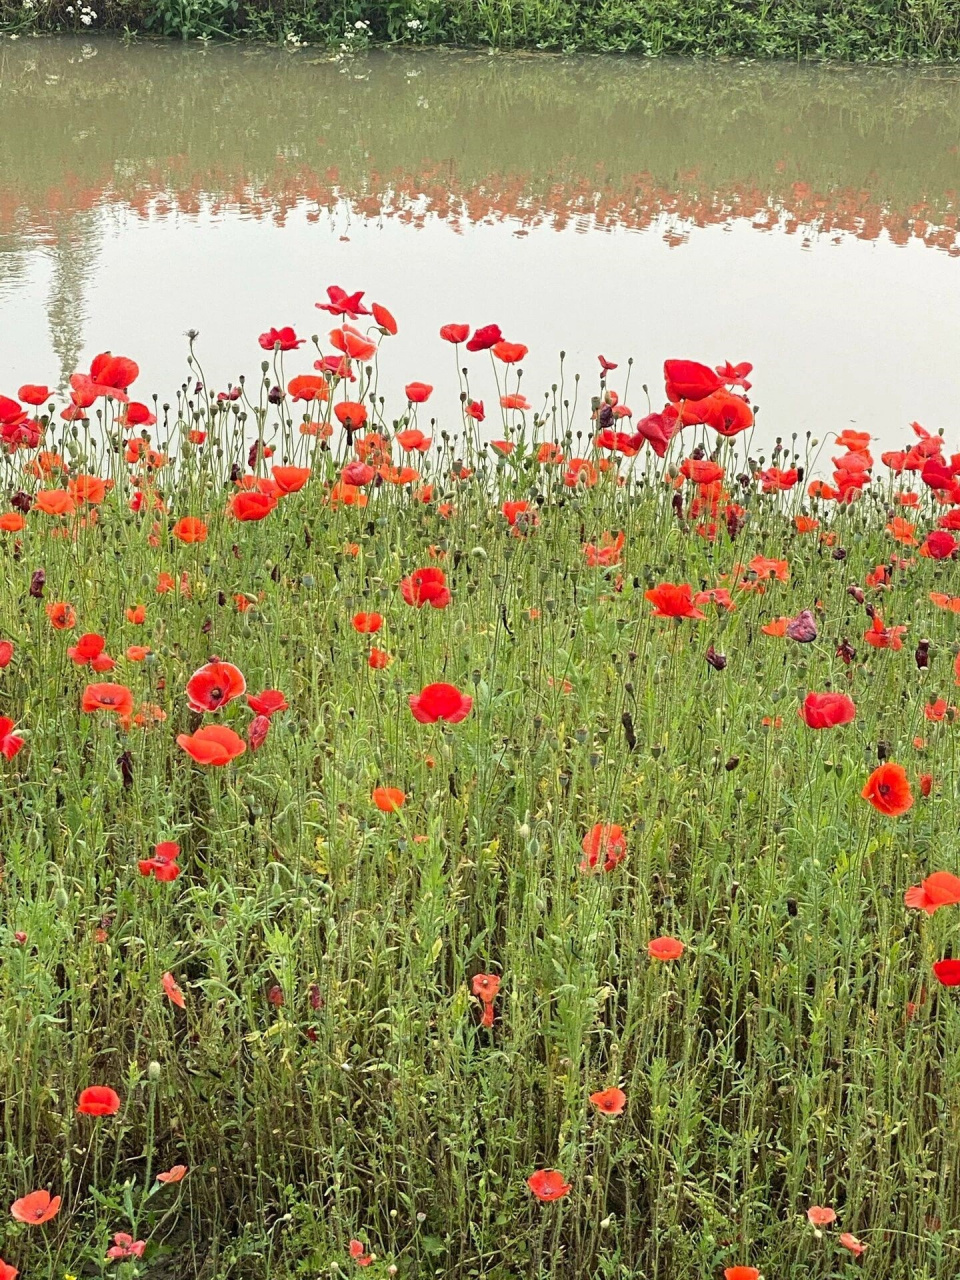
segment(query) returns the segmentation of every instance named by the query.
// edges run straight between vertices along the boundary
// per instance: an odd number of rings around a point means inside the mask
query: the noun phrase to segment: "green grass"
[[[187,38],[247,38],[284,42],[292,36],[315,43],[338,45],[344,38],[382,43],[444,44],[579,51],[598,51],[794,59],[808,57],[847,60],[956,60],[960,55],[960,12],[952,0],[737,0],[533,0],[382,0],[372,4],[359,0],[94,0],[67,5],[66,0],[0,0],[0,29],[85,30],[104,28]]]
[[[351,1270],[351,1238],[378,1256],[366,1275],[705,1279],[739,1261],[777,1279],[950,1280],[960,1259],[955,1131],[960,1099],[960,1016],[956,994],[933,981],[930,964],[955,947],[955,908],[928,918],[904,908],[903,891],[935,870],[959,871],[956,726],[924,719],[926,700],[953,697],[958,618],[928,598],[955,590],[956,564],[917,557],[865,595],[889,623],[909,626],[903,650],[873,650],[860,640],[869,619],[846,588],[906,551],[884,531],[900,481],[880,467],[860,502],[837,507],[740,483],[748,447],[718,449],[747,522],[738,536],[698,537],[686,485],[679,519],[665,470],[714,433],[689,427],[663,465],[647,451],[584,488],[534,460],[535,439],[593,458],[588,411],[550,395],[537,415],[508,414],[516,450],[505,459],[451,425],[418,465],[435,490],[425,503],[412,486],[375,486],[364,509],[329,502],[348,444],[337,424],[330,448],[299,431],[301,405],[270,405],[265,389],[310,366],[301,353],[225,408],[204,391],[178,400],[149,434],[174,461],[154,475],[126,464],[109,402],[85,425],[51,420],[45,440],[71,468],[115,480],[93,523],[29,512],[23,531],[1,534],[0,620],[16,654],[0,675],[0,707],[28,741],[0,770],[0,1076],[4,1205],[37,1187],[65,1197],[59,1216],[43,1227],[3,1223],[0,1251],[26,1278],[121,1274],[282,1278]],[[242,668],[250,691],[277,687],[288,698],[264,745],[223,769],[196,766],[175,741],[201,721],[186,705],[185,682],[212,654]],[[229,519],[230,473],[257,437],[313,474],[260,523]],[[643,593],[662,580],[731,588],[738,608],[696,622],[656,620]],[[918,801],[903,819],[882,818],[859,794],[881,751],[907,768]],[[79,710],[90,680],[120,681],[167,719],[126,731],[114,715]],[[474,697],[472,714],[454,727],[417,724],[407,696],[444,679]],[[815,733],[796,714],[807,691],[847,690],[858,704],[853,725]],[[582,837],[597,822],[623,826],[628,856],[607,875],[580,872]],[[453,599],[445,610],[404,604],[400,579],[432,563],[446,571]],[[817,606],[821,636],[809,646],[763,634],[761,624]],[[81,632],[100,632],[119,668],[96,676],[66,656]],[[137,872],[159,839],[179,840],[183,875],[165,884]],[[736,567],[760,555],[788,560],[790,580],[744,591]],[[94,1083],[118,1090],[120,1114],[100,1120],[74,1114],[79,1090]],[[573,1185],[567,1199],[541,1206],[525,1187],[535,1168],[559,1168]],[[502,976],[493,1030],[484,1029],[469,983],[478,972]],[[376,610],[386,621],[374,640],[394,661],[374,671],[352,615]],[[622,530],[622,564],[591,569],[581,547]],[[148,1241],[144,1262],[102,1263],[116,1231]],[[540,524],[516,538],[499,510],[504,499],[529,500]],[[618,1084],[628,1097],[620,1119],[598,1117],[587,1095]],[[36,491],[23,449],[4,458],[6,488]],[[175,517],[204,517],[208,541],[185,546],[169,535]],[[663,933],[686,943],[680,961],[651,962],[646,944]],[[400,786],[408,801],[392,816],[370,803],[374,786]],[[834,1206],[839,1222],[817,1239],[804,1214],[811,1204]],[[472,392],[497,403],[485,356],[472,356]],[[244,732],[253,715],[241,697],[210,717]],[[73,631],[54,630],[44,606],[62,600],[77,611]],[[131,473],[164,505],[132,512]],[[179,1162],[190,1167],[182,1184],[157,1188],[153,1176]],[[836,1244],[843,1229],[870,1245],[859,1263]],[[925,495],[913,517],[922,535],[941,513]],[[799,536],[792,518],[803,509],[821,518],[819,530]],[[183,1011],[163,996],[165,971],[185,992]],[[930,638],[930,670],[913,661],[919,638]],[[710,643],[728,658],[722,673],[703,660]],[[154,650],[142,664],[123,657],[131,643]],[[161,572],[190,589],[157,594]],[[836,652],[846,636],[857,652],[849,667]],[[143,603],[147,621],[128,623],[125,610]]]

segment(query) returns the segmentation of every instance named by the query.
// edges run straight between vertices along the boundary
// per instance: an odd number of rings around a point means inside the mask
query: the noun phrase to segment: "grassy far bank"
[[[445,333],[464,380],[461,406],[442,405],[416,381],[398,418],[375,395],[394,320],[330,317],[321,373],[293,332],[264,334],[264,381],[238,389],[207,387],[196,359],[186,391],[168,406],[138,395],[134,361],[104,356],[73,380],[69,398],[27,383],[0,401],[8,509],[0,515],[0,849],[0,1115],[3,1259],[26,1279],[70,1275],[292,1276],[361,1269],[367,1276],[710,1278],[739,1265],[791,1280],[953,1280],[960,1251],[954,1117],[960,1104],[960,1008],[957,995],[957,586],[960,457],[920,427],[880,460],[860,432],[829,433],[824,455],[755,448],[745,368],[671,367],[666,391],[684,404],[651,415],[626,363],[602,372],[592,407],[570,384],[527,407],[518,377],[526,347]]]
[[[960,58],[960,11],[953,0],[725,0],[599,0],[595,3],[561,0],[386,0],[373,4],[360,0],[273,0],[251,3],[240,0],[21,0],[0,0],[0,28],[10,31],[103,29],[188,38],[243,38],[281,43],[305,41],[331,47],[374,43],[433,44],[550,50],[777,58],[825,58],[843,60],[955,60]]]

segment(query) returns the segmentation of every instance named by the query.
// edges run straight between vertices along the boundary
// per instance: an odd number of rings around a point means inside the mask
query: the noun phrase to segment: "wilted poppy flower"
[[[13,1202],[10,1208],[11,1216],[18,1221],[33,1225],[41,1224],[51,1220],[58,1212],[61,1205],[61,1196],[51,1197],[47,1190],[36,1190]]]
[[[169,1000],[179,1008],[185,1008],[185,999],[182,991],[173,976],[171,972],[165,972],[162,976],[161,983],[164,993]],[[158,1174],[158,1181],[162,1177]]]
[[[132,714],[133,708],[133,696],[131,690],[124,685],[108,683],[87,685],[82,695],[81,708],[84,712],[91,713],[98,711],[114,712],[122,717]]]
[[[820,729],[832,728],[852,722],[856,714],[856,708],[852,699],[846,694],[828,692],[823,694],[808,693],[799,713],[809,728]]]
[[[244,753],[246,745],[234,731],[223,725],[211,725],[197,730],[193,735],[179,734],[176,740],[179,746],[199,764],[218,767],[223,766]]]
[[[539,1201],[546,1202],[557,1200],[566,1196],[571,1191],[571,1184],[565,1182],[562,1174],[555,1170],[537,1170],[527,1180],[527,1184],[530,1190]]]
[[[692,588],[687,584],[678,584],[664,583],[644,592],[645,599],[654,605],[653,616],[667,618],[683,618],[695,620],[703,619],[705,615],[693,605]]]
[[[501,979],[497,974],[477,974],[472,979],[471,988],[474,995],[479,998],[483,1005],[482,1025],[491,1028],[494,1024],[494,1002],[500,989]]]
[[[361,316],[372,314],[363,304],[362,301],[364,290],[349,294],[339,286],[334,285],[327,287],[328,303],[319,302],[315,304],[317,308],[339,316],[346,316],[352,319],[357,319]]]
[[[156,1174],[156,1180],[162,1184],[166,1185],[178,1183],[182,1181],[187,1172],[187,1166],[180,1164],[172,1166],[168,1171]]]
[[[660,961],[670,961],[681,958],[685,949],[683,943],[677,939],[670,936],[662,936],[650,941],[647,947],[649,958]]]
[[[891,762],[885,762],[871,773],[861,793],[878,811],[887,816],[896,817],[903,815],[912,807],[914,801],[905,770],[901,765]]]
[[[195,672],[185,686],[190,709],[199,713],[216,711],[246,692],[245,678],[237,667],[229,663],[217,661],[213,661],[206,664]]]
[[[262,714],[258,714],[247,727],[247,740],[251,750],[256,752],[264,743],[269,733],[271,722],[269,716]]]
[[[618,1088],[611,1088],[591,1094],[589,1100],[603,1113],[609,1116],[618,1116],[622,1114],[627,1101],[625,1093]]]
[[[359,612],[352,617],[352,627],[360,634],[374,634],[383,626],[383,616],[377,612]]]
[[[614,824],[595,824],[584,836],[581,847],[585,857],[579,868],[584,872],[611,871],[625,858],[627,850],[627,842],[621,826]]]
[[[181,869],[177,863],[180,852],[180,847],[178,843],[171,841],[162,841],[155,845],[152,857],[138,860],[138,868],[141,875],[147,877],[153,876],[157,881],[168,883],[173,881],[180,875]]]
[[[434,389],[431,385],[415,381],[406,385],[405,392],[407,399],[412,403],[424,403],[429,397]]]
[[[418,570],[401,581],[401,592],[405,602],[418,608],[428,604],[437,609],[446,607],[451,601],[451,594],[446,584],[445,574],[440,568],[427,567]]]
[[[15,722],[7,717],[0,717],[0,753],[8,760],[12,760],[25,745],[25,741],[14,733]]]
[[[811,1224],[817,1228],[830,1225],[835,1221],[837,1216],[835,1211],[830,1207],[812,1206],[807,1211],[807,1217]]]
[[[909,908],[921,910],[930,915],[934,914],[940,907],[960,904],[960,878],[948,872],[943,871],[931,874],[920,885],[909,887],[904,896],[904,903]]]
[[[818,630],[815,617],[811,611],[804,609],[796,617],[788,621],[784,631],[784,635],[798,643],[811,643],[817,638]]]
[[[173,537],[185,544],[194,544],[206,542],[208,534],[207,525],[199,517],[187,516],[176,521],[171,530]]]
[[[90,1086],[80,1093],[76,1109],[77,1113],[96,1117],[114,1115],[120,1110],[121,1100],[118,1094],[111,1088],[104,1086]]]
[[[400,809],[406,801],[406,794],[398,788],[381,786],[374,789],[371,796],[373,804],[382,812],[391,813]]]
[[[473,701],[472,696],[461,693],[454,685],[440,682],[425,686],[418,695],[410,695],[408,700],[413,717],[421,723],[435,723],[441,720],[451,724],[458,723],[465,719],[472,709]]]

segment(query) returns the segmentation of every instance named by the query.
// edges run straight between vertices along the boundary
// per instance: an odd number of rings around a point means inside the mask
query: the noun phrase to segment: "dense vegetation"
[[[279,42],[292,39],[335,46],[344,41],[459,45],[575,51],[614,51],[647,54],[720,55],[757,58],[817,57],[848,60],[955,59],[960,55],[960,10],[953,0],[661,0],[374,0],[169,0],[0,0],[0,26],[20,30],[107,29],[192,38],[244,37]]]
[[[125,402],[138,373],[132,360],[100,357],[62,399],[30,384],[0,400],[8,510],[0,516],[0,849],[0,1145],[8,1218],[0,1250],[24,1279],[100,1273],[286,1277],[370,1265],[369,1275],[703,1279],[740,1265],[775,1277],[949,1280],[960,1256],[955,1128],[960,1098],[956,947],[958,772],[954,707],[960,460],[922,430],[880,467],[860,433],[831,438],[832,478],[811,482],[817,445],[755,457],[745,368],[677,367],[666,389],[684,405],[647,416],[621,366],[603,374],[591,411],[562,386],[530,410],[518,389],[522,344],[455,351],[466,373],[455,431],[432,423],[430,388],[411,382],[403,416],[390,421],[376,395],[376,363],[394,323],[382,310],[367,337],[334,321],[320,373],[289,330],[264,335],[264,380],[245,389],[205,388],[199,363],[176,403]]]

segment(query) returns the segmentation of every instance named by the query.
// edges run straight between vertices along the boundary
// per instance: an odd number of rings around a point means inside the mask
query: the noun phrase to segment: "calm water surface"
[[[636,365],[628,400],[643,409],[642,381],[661,392],[660,365],[666,356],[755,362],[754,390],[764,436],[840,429],[851,421],[893,443],[915,418],[931,429],[955,429],[960,390],[960,75],[955,70],[839,69],[421,53],[375,54],[336,63],[316,53],[47,39],[0,42],[0,392],[30,381],[59,382],[104,347],[137,357],[143,372],[137,390],[171,396],[186,376],[184,331],[200,330],[199,353],[210,385],[259,371],[258,333],[272,325],[294,324],[302,336],[330,328],[313,304],[334,281],[393,308],[402,330],[390,345],[381,388],[398,396],[411,378],[437,386],[429,407],[451,428],[459,419],[453,352],[436,338],[442,322],[501,323],[507,337],[530,345],[523,386],[532,400],[558,378],[558,355],[594,389],[598,354]],[[288,357],[287,374],[309,371],[311,356]],[[474,393],[494,399],[484,368]]]

